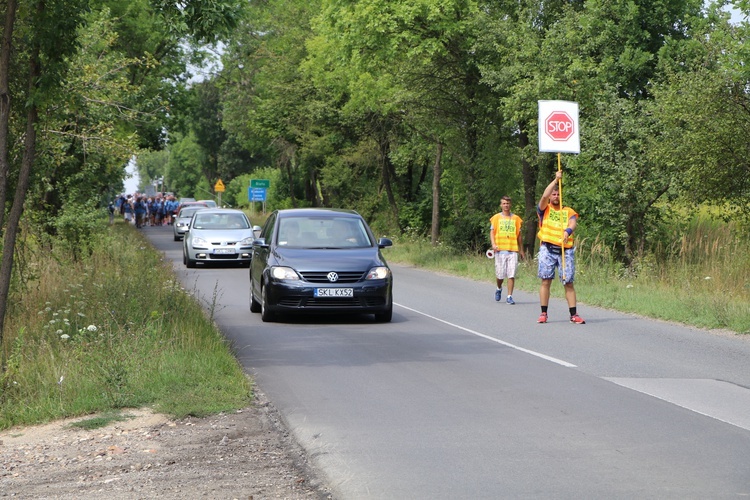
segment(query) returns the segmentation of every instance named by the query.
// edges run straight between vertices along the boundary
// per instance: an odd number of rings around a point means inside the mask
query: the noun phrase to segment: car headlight
[[[204,248],[208,248],[208,243],[205,239],[196,236],[192,238],[192,245],[195,249],[195,247]]]
[[[384,266],[377,267],[371,268],[366,277],[366,280],[381,279],[386,279],[390,274],[390,269]]]
[[[241,246],[252,246],[252,245],[254,241],[254,237],[250,236],[243,239],[239,242]]]
[[[300,279],[298,275],[292,268],[286,267],[272,267],[270,273],[273,278],[279,280],[298,280]]]

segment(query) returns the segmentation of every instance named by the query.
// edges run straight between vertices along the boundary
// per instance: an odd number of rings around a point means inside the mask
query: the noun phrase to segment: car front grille
[[[303,279],[311,283],[332,283],[328,278],[329,271],[325,271],[323,272],[302,272],[300,273]],[[336,283],[355,283],[361,280],[365,274],[364,272],[341,272],[335,271],[339,277]]]
[[[239,254],[211,254],[210,257],[211,260],[236,260],[239,258]]]
[[[354,309],[378,307],[385,306],[386,301],[385,297],[333,298],[299,298],[288,297],[279,300],[278,305],[283,307],[298,308],[328,308],[345,309],[350,308]]]

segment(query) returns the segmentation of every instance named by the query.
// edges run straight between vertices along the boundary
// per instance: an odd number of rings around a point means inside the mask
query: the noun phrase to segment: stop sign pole
[[[578,122],[578,106],[576,102],[566,101],[538,100],[539,112],[538,124],[539,124],[539,152],[556,152],[558,161],[558,171],[562,171],[561,160],[561,152],[580,154],[580,138]],[[558,182],[559,197],[561,210],[563,206],[562,178]],[[565,251],[563,246],[562,253],[562,269],[563,281],[565,278]]]

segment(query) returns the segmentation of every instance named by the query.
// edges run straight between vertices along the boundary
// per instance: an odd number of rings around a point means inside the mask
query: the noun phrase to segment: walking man
[[[537,212],[539,219],[539,229],[538,236],[541,242],[538,257],[538,275],[541,280],[540,294],[541,313],[537,323],[546,323],[548,319],[548,308],[551,284],[557,267],[559,273],[559,277],[564,286],[565,296],[569,307],[570,323],[585,324],[584,320],[577,314],[576,295],[573,283],[575,271],[574,257],[575,251],[573,234],[577,226],[578,215],[571,207],[561,207],[558,183],[562,176],[562,172],[558,169],[554,180],[546,187],[537,207]]]
[[[512,296],[514,288],[514,280],[520,251],[521,258],[525,258],[521,240],[521,233],[522,219],[511,212],[511,198],[504,195],[501,199],[501,212],[494,215],[490,220],[490,235],[494,257],[496,280],[495,300],[500,302],[502,294],[502,287],[504,279],[508,278],[508,294],[506,303],[511,305],[515,304]]]

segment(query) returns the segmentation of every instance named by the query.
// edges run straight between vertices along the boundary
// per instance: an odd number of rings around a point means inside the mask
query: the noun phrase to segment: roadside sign
[[[538,101],[539,109],[539,116],[538,120],[539,126],[539,152],[551,152],[580,153],[580,136],[578,124],[578,103],[567,101],[543,101]]]
[[[262,188],[250,187],[248,190],[248,200],[251,202],[266,202],[266,188]]]
[[[250,183],[250,187],[253,188],[269,188],[270,186],[270,180],[260,179],[251,179]]]
[[[225,186],[220,178],[216,183],[214,187],[215,192],[224,192],[225,190]]]

